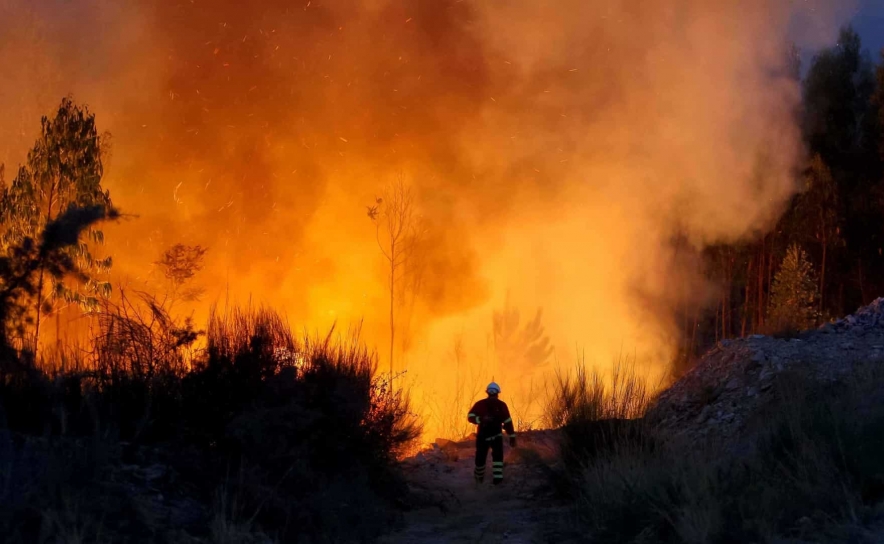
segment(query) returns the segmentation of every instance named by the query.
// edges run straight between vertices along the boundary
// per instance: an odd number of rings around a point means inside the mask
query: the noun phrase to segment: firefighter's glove
[[[516,438],[515,436],[511,436],[510,438],[509,436],[510,447],[515,448],[516,448]]]

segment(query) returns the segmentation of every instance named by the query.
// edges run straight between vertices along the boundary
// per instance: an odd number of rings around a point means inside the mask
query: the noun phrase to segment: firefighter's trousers
[[[498,484],[502,482],[503,478],[503,461],[504,457],[503,444],[503,436],[499,434],[489,438],[477,437],[475,465],[475,478],[477,482],[483,481],[485,473],[487,454],[490,447],[492,454],[493,484]]]

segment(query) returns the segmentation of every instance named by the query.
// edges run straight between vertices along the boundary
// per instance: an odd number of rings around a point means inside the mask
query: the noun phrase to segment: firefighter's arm
[[[477,425],[480,423],[480,417],[478,414],[478,402],[472,408],[468,414],[467,418],[470,423]]]
[[[511,447],[516,447],[516,435],[513,423],[512,418],[506,405],[504,405],[505,413],[505,419],[503,422],[504,429],[508,435]]]

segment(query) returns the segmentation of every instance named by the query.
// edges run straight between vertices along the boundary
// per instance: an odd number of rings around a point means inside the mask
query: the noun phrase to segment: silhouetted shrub
[[[375,358],[356,338],[295,339],[286,323],[273,311],[253,309],[214,313],[209,320],[204,346],[197,350],[192,343],[198,336],[191,326],[178,327],[153,300],[143,300],[151,318],[145,318],[132,307],[109,309],[91,357],[67,369],[48,374],[20,357],[7,357],[0,365],[0,407],[8,434],[15,437],[1,461],[20,458],[35,447],[42,452],[34,478],[15,485],[26,488],[24,495],[3,498],[0,531],[9,530],[22,541],[46,537],[46,524],[22,523],[21,512],[67,513],[73,486],[101,497],[125,495],[119,482],[111,486],[117,466],[157,463],[176,475],[175,489],[189,489],[193,499],[216,508],[214,520],[204,519],[204,531],[253,531],[284,542],[307,541],[320,535],[327,540],[358,540],[381,534],[389,525],[393,505],[406,493],[404,483],[393,466],[398,453],[421,432],[404,393],[393,390],[375,374]],[[78,510],[106,534],[138,540],[134,535],[161,535],[158,525],[137,512],[132,520],[101,518],[101,509],[92,505]],[[106,455],[86,457],[92,468],[71,474],[55,468],[62,460],[46,452],[62,452],[76,444],[88,449],[99,443]],[[47,486],[60,490],[56,493],[45,492]]]
[[[558,374],[547,403],[546,415],[547,425],[560,429],[561,442],[560,449],[566,470],[570,472],[579,471],[582,466],[592,458],[625,448],[650,447],[651,438],[642,419],[652,399],[652,393],[645,379],[637,375],[634,365],[629,360],[620,360],[614,363],[610,376],[605,376],[595,370],[588,371],[583,363],[579,364],[574,375]]]

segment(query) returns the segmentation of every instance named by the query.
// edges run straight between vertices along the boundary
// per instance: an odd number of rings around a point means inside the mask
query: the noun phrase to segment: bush
[[[177,327],[152,300],[144,300],[152,319],[143,319],[133,305],[106,317],[91,360],[50,374],[14,357],[0,363],[0,407],[9,436],[20,437],[2,451],[4,467],[18,466],[4,477],[21,473],[19,463],[25,451],[40,451],[33,479],[16,479],[17,493],[2,496],[0,530],[24,542],[60,538],[62,529],[45,520],[81,514],[87,537],[134,541],[173,538],[171,523],[143,513],[159,508],[152,497],[147,508],[126,498],[126,485],[135,497],[145,484],[126,478],[128,464],[156,465],[173,476],[168,493],[186,491],[190,499],[204,506],[202,518],[191,530],[228,541],[245,533],[285,542],[362,540],[383,533],[406,489],[394,466],[395,456],[421,433],[404,392],[391,390],[375,373],[375,357],[354,338],[295,339],[286,323],[270,310],[236,310],[210,316],[203,349],[192,347],[197,335],[190,327]],[[105,452],[83,457],[90,470],[60,471],[67,463],[50,451],[64,455],[80,450]],[[105,502],[93,501],[70,512],[71,495],[79,497],[114,497],[115,515],[106,517]],[[28,511],[41,522],[21,523]],[[124,515],[117,510],[127,504],[132,510]]]

